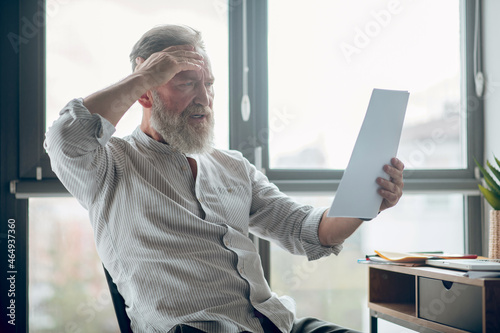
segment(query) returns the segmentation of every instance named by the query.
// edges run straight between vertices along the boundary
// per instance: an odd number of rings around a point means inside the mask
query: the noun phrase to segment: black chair
[[[127,315],[125,308],[126,308],[124,299],[118,291],[116,285],[113,281],[106,268],[103,266],[106,278],[110,292],[120,330],[121,333],[132,333],[131,326],[131,322]]]
[[[111,295],[112,300],[119,327],[121,333],[133,333],[131,326],[131,322],[126,312],[126,307],[124,299],[118,291],[116,284],[113,281],[107,269],[103,266],[103,267],[106,278]],[[168,333],[196,332],[204,333],[203,331],[193,328],[185,324],[180,324],[173,327]]]

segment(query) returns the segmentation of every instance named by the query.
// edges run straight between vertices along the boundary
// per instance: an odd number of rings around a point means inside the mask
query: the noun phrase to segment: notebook
[[[382,169],[385,164],[390,164],[390,159],[396,156],[399,144],[409,96],[409,92],[392,90],[374,89],[372,93],[366,113],[351,156],[332,203],[328,217],[353,217],[367,220],[373,218],[377,215],[383,198],[377,192],[379,186],[376,182],[376,177],[383,177],[387,179],[388,175]]]
[[[432,266],[446,268],[462,270],[483,271],[500,271],[500,260],[490,259],[428,259],[425,264]]]

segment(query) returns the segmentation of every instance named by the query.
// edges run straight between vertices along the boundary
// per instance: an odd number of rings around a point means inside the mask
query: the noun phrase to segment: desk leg
[[[378,331],[378,321],[377,317],[372,314],[374,313],[370,313],[370,333],[377,333]]]

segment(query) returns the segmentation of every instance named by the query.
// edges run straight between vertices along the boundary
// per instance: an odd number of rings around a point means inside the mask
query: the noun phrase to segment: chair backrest
[[[121,333],[132,333],[131,326],[131,322],[128,316],[127,317],[125,302],[123,298],[119,292],[116,285],[113,281],[106,268],[103,266],[106,278],[111,295],[112,300],[114,307],[117,319]]]

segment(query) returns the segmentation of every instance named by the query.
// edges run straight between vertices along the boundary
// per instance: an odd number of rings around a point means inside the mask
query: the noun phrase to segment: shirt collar
[[[132,136],[135,141],[142,146],[150,150],[160,153],[169,155],[176,154],[180,154],[194,159],[198,161],[198,154],[183,154],[173,148],[168,144],[160,142],[150,137],[141,130],[139,126],[133,131]]]
[[[138,126],[131,135],[134,140],[139,144],[147,149],[152,150],[156,152],[170,155],[171,154],[179,153],[170,146],[170,145],[157,141],[150,137],[141,130],[139,126]]]

